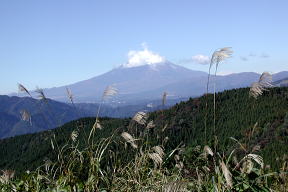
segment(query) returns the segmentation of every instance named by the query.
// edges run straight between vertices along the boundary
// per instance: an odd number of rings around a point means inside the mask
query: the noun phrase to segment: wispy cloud
[[[269,58],[270,57],[267,53],[257,54],[253,52],[251,52],[246,56],[239,56],[242,61],[247,61],[253,58]]]
[[[195,55],[190,58],[186,59],[182,59],[180,62],[180,63],[185,64],[191,64],[189,63],[197,64],[206,65],[210,63],[210,59],[209,56],[201,55],[203,54],[197,54],[199,55]]]
[[[209,64],[210,60],[209,56],[201,55],[202,54],[198,55],[192,56],[192,61],[195,63],[202,64],[207,65],[205,64]]]

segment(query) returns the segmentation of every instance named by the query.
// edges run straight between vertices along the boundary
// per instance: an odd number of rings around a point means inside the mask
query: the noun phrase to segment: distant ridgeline
[[[255,149],[254,153],[262,154],[265,163],[270,164],[272,168],[277,168],[277,157],[281,158],[284,154],[288,154],[288,88],[284,87],[270,89],[256,99],[249,96],[249,88],[234,89],[222,92],[216,95],[216,123],[215,127],[218,143],[218,148],[225,153],[237,148],[237,153],[245,153],[240,148],[240,142],[247,152],[251,152],[257,145],[258,153]],[[149,141],[154,144],[162,142],[164,137],[169,137],[165,149],[173,149],[180,144],[185,144],[186,147],[193,147],[207,144],[212,147],[214,143],[214,136],[213,95],[209,94],[201,97],[177,104],[169,109],[150,113],[148,121],[153,120],[156,127],[149,129]],[[59,147],[68,141],[69,143],[71,133],[77,126],[81,128],[79,135],[79,144],[85,146],[84,139],[91,128],[95,120],[94,118],[84,118],[77,121],[70,122],[56,129],[35,134],[25,135],[7,139],[0,140],[0,169],[12,169],[20,173],[26,170],[32,170],[43,164],[43,160],[48,159],[55,159],[57,155],[51,148],[51,139],[54,135]],[[103,129],[97,130],[95,140],[104,137],[109,137],[113,132],[116,136],[125,131],[131,122],[131,119],[122,119],[102,118],[100,121]],[[123,158],[129,158],[129,150],[123,151]],[[145,128],[138,125],[137,130],[133,130],[136,134]],[[110,150],[121,150],[116,144]],[[205,123],[207,128],[206,139],[205,138]],[[120,136],[114,139],[121,139]],[[239,142],[235,142],[236,138]]]
[[[273,84],[276,86],[283,87],[288,87],[288,78],[285,78],[274,82]]]
[[[13,136],[39,132],[55,128],[60,126],[70,121],[84,117],[92,117],[96,115],[99,104],[93,103],[76,103],[75,105],[59,102],[49,99],[45,101],[35,99],[28,97],[21,97],[0,95],[0,139],[11,137]],[[143,100],[137,104],[133,104],[122,106],[118,106],[114,107],[109,105],[102,104],[100,116],[105,117],[115,117],[119,118],[130,117],[140,110],[150,111],[154,111],[158,109],[162,109],[160,100],[150,101],[152,106],[147,106],[147,101]],[[168,106],[174,105],[176,103],[180,100],[169,100]]]
[[[34,99],[29,97],[17,97],[15,96],[11,97],[3,95],[0,95],[0,138],[4,138],[19,135],[38,132],[54,128],[72,120],[76,119],[80,117],[88,116],[89,114],[83,111],[78,111],[73,107],[66,104],[48,99],[46,101]]]

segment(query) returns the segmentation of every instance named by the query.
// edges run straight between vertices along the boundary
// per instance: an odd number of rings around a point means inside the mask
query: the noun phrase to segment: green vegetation
[[[180,103],[169,109],[150,113],[149,117],[144,113],[139,113],[132,119],[118,119],[102,118],[98,119],[103,129],[96,129],[92,141],[88,141],[88,137],[95,122],[95,118],[86,118],[70,122],[59,128],[53,130],[35,134],[20,136],[0,141],[0,169],[5,170],[0,180],[0,189],[5,192],[14,189],[20,191],[151,191],[265,191],[273,190],[278,191],[284,191],[288,188],[287,174],[288,132],[288,88],[274,88],[270,89],[257,98],[249,97],[249,89],[244,88],[226,91],[216,94],[216,114],[215,123],[216,135],[214,135],[214,96],[209,94],[205,96]],[[205,116],[207,120],[206,125],[207,131],[207,143],[205,143]],[[16,170],[16,177],[12,179],[14,172],[8,170]]]
[[[249,96],[249,89],[245,88],[243,89],[236,89],[222,92],[216,95],[216,133],[218,140],[218,146],[221,150],[226,151],[229,145],[233,150],[238,144],[228,137],[233,137],[245,146],[245,149],[248,151],[255,146],[259,145],[261,149],[261,154],[267,163],[274,167],[276,166],[275,158],[288,153],[287,143],[288,145],[287,131],[284,120],[288,111],[288,88],[276,88],[270,89],[261,96],[257,100]],[[189,101],[178,104],[172,108],[163,112],[163,117],[161,111],[153,113],[150,116],[154,121],[156,125],[167,125],[166,133],[170,139],[170,145],[174,146],[182,142],[190,146],[194,146],[205,143],[205,138],[204,129],[205,125],[203,120],[206,114],[205,103],[208,98],[208,106],[213,106],[213,94],[196,99],[190,99]],[[213,131],[213,108],[208,108],[207,134],[209,146],[213,146],[214,142]]]

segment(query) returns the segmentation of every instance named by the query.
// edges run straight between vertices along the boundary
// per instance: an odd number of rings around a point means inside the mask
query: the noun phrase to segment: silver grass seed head
[[[175,161],[179,161],[180,160],[180,156],[176,154],[174,157]]]
[[[149,158],[152,159],[156,167],[157,166],[161,166],[163,162],[162,157],[157,153],[148,153]]]
[[[232,188],[233,184],[232,181],[232,175],[231,173],[224,162],[223,161],[220,163],[222,171],[226,181],[228,188]]]
[[[19,92],[23,92],[27,93],[30,97],[32,97],[30,93],[22,84],[18,83],[18,90]]]
[[[250,174],[254,166],[254,163],[249,159],[248,159],[244,162],[243,163],[241,169],[240,169],[242,173]]]
[[[273,87],[272,82],[272,76],[271,74],[267,72],[263,72],[258,81],[253,83],[252,84],[250,88],[249,95],[257,99],[257,97],[263,94],[263,92],[267,90],[266,88]]]
[[[252,83],[252,84],[250,88],[249,95],[255,98],[256,99],[258,99],[256,98],[264,93],[262,92],[266,90],[259,82],[256,82]]]
[[[67,95],[68,99],[72,102],[70,103],[73,103],[74,99],[73,95],[71,91],[67,86],[66,88]]]
[[[36,88],[35,92],[39,94],[38,97],[41,101],[42,100],[46,101],[47,99],[42,88],[36,87]]]
[[[79,134],[78,131],[74,130],[71,134],[71,138],[74,143],[77,139]]]
[[[223,47],[225,48],[221,48],[215,51],[212,56],[211,58],[210,67],[214,64],[218,65],[221,62],[230,57],[232,57],[230,56],[234,53],[233,52],[231,47]]]
[[[21,116],[21,120],[30,122],[31,121],[31,117],[30,113],[26,110],[21,110],[20,112]]]
[[[116,88],[112,85],[108,86],[107,86],[103,93],[103,99],[114,96],[118,94],[118,89]]]
[[[101,131],[102,127],[100,123],[100,120],[97,118],[93,126],[94,131],[96,129],[100,129]]]
[[[155,125],[152,119],[148,124],[147,123],[146,129],[151,129],[155,127]]]
[[[245,161],[249,160],[253,160],[260,165],[263,170],[264,164],[263,158],[259,155],[253,154],[249,154],[247,155],[242,159]]]
[[[252,152],[256,152],[260,151],[261,147],[260,145],[256,145],[252,148]]]
[[[211,171],[209,167],[205,166],[202,167],[202,168],[205,172],[209,173]]]
[[[183,169],[184,167],[184,165],[182,161],[178,161],[180,162],[176,163],[175,167],[179,169]]]
[[[268,72],[263,72],[259,79],[259,83],[263,86],[267,87],[271,87],[274,86],[270,83],[272,83],[272,75]]]
[[[129,133],[125,132],[124,131],[121,135],[126,141],[126,142],[130,143],[132,147],[136,149],[137,148],[138,148],[137,144],[134,142],[136,141]]]
[[[214,154],[212,150],[209,146],[205,145],[207,146],[204,146],[204,152],[206,157],[208,156],[206,155],[210,155],[213,156]]]
[[[2,170],[2,175],[0,177],[0,183],[2,180],[3,183],[7,183],[14,177],[15,173],[15,171],[11,170]]]
[[[158,154],[159,154],[162,159],[165,154],[163,148],[160,146],[154,146],[152,149]]]
[[[179,181],[174,181],[176,182],[171,182],[164,185],[162,191],[165,192],[184,192],[188,191],[187,188],[187,183]]]
[[[145,125],[148,118],[148,117],[147,113],[143,112],[137,112],[132,119],[133,120],[137,122],[138,124]]]

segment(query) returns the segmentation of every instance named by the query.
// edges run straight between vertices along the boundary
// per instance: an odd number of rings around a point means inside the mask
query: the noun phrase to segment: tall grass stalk
[[[76,106],[74,102],[74,95],[73,95],[71,90],[67,87],[66,88],[66,93],[68,98],[76,112],[78,117],[77,118],[78,120],[81,116],[79,110]],[[76,130],[78,133],[78,135],[80,131],[83,131],[85,139],[86,137],[87,139],[87,134],[82,122],[83,121],[78,121],[77,119],[76,124],[77,130]],[[84,128],[80,130],[80,127],[82,127]],[[88,140],[84,140],[84,142],[88,142],[86,141]],[[80,125],[77,123],[81,123],[81,125]],[[87,144],[89,143],[85,143]]]
[[[103,93],[100,104],[99,105],[97,110],[95,122],[91,130],[89,135],[88,140],[89,142],[91,139],[91,137],[94,138],[94,135],[97,128],[101,127],[99,120],[99,116],[101,107],[104,102],[105,99],[116,95],[117,93],[118,95],[118,90],[112,85],[108,86],[107,86]],[[93,138],[92,140],[92,146],[93,144]]]
[[[217,144],[216,127],[216,80],[218,67],[220,63],[231,56],[233,52],[231,48],[232,47],[223,47],[225,48],[218,49],[213,53],[211,58],[210,61],[209,69],[208,74],[208,78],[206,88],[206,97],[209,97],[208,96],[209,88],[211,69],[213,65],[215,65],[214,82],[213,102],[214,106],[213,107],[213,127],[214,143],[214,147],[215,149]],[[207,145],[207,125],[208,107],[208,103],[207,98],[206,101],[206,106],[205,125],[205,142]]]
[[[193,147],[188,151],[181,143],[174,149],[170,151],[164,148],[165,142],[152,143],[150,137],[152,138],[156,136],[149,133],[149,130],[158,128],[160,133],[164,136],[163,125],[164,114],[162,109],[161,120],[162,124],[155,125],[152,120],[148,121],[148,114],[142,112],[138,112],[131,121],[128,127],[116,129],[109,137],[98,140],[80,149],[77,143],[79,132],[71,132],[73,144],[67,143],[61,146],[51,140],[52,149],[58,149],[57,160],[53,162],[46,160],[44,164],[35,171],[31,172],[26,172],[23,177],[18,180],[13,178],[14,173],[8,170],[3,170],[0,176],[0,191],[7,191],[94,191],[163,191],[165,192],[192,191],[287,191],[288,184],[287,177],[288,168],[287,161],[283,158],[284,162],[279,172],[270,172],[265,169],[263,158],[259,155],[251,152],[235,138],[231,138],[245,150],[245,154],[237,156],[234,149],[229,153],[218,150],[215,146],[213,150],[207,145]],[[223,55],[222,51],[229,51],[228,47],[219,50],[218,56],[213,54],[209,69],[208,84],[212,63],[216,64],[215,75],[216,78],[218,65],[223,59],[228,57],[229,53]],[[94,133],[99,123],[98,119],[101,106],[99,104],[94,125],[91,130],[89,137],[84,139],[94,139]],[[116,95],[117,91],[107,87],[103,94],[101,104],[104,100],[104,97]],[[214,134],[216,134],[215,118],[216,112],[216,100],[214,95]],[[136,129],[136,135],[131,133]],[[137,130],[138,124],[142,129]],[[214,85],[214,94],[217,91]],[[240,162],[235,158],[241,158]],[[121,140],[124,140],[124,146]],[[257,151],[257,148],[251,151]],[[263,79],[262,75],[259,79]]]

